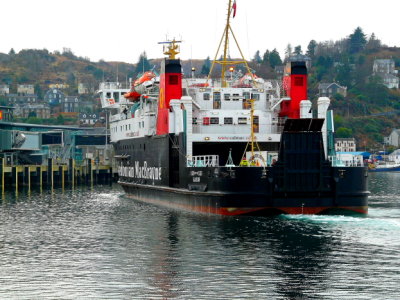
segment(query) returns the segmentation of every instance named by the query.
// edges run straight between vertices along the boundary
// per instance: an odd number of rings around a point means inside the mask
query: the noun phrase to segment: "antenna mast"
[[[246,61],[238,43],[232,29],[230,25],[230,19],[232,11],[232,0],[228,0],[228,8],[227,19],[224,31],[220,41],[219,45],[208,76],[206,81],[208,82],[211,76],[215,63],[222,65],[221,77],[222,87],[227,87],[227,84],[225,76],[227,66],[234,64],[245,64],[247,71],[251,76],[254,82],[254,76],[249,67]],[[236,61],[228,61],[228,56],[227,58],[229,43],[229,32],[231,33],[233,38],[240,53],[242,60]],[[223,41],[224,41],[224,45],[223,60],[221,61],[217,61],[218,54],[221,47]]]

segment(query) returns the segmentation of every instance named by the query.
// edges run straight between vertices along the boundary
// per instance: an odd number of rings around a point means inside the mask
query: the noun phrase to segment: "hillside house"
[[[64,112],[79,112],[79,100],[78,96],[67,96],[61,100],[61,111]]]
[[[332,83],[320,83],[318,86],[319,96],[322,97],[327,97],[331,98],[332,97],[336,94],[339,94],[346,98],[347,94],[347,87],[343,86],[341,86],[338,84],[334,82]]]
[[[23,95],[28,94],[32,95],[32,94],[36,93],[34,91],[34,85],[28,84],[18,84],[17,87],[17,94]]]
[[[44,101],[52,106],[56,106],[63,102],[63,101],[65,97],[64,93],[59,89],[55,88],[51,89],[49,89],[44,96]]]
[[[5,95],[9,94],[9,85],[0,85],[0,95]]]
[[[384,138],[384,140],[385,144],[394,146],[395,147],[400,147],[400,129],[393,129],[389,136]]]
[[[335,138],[335,151],[338,152],[355,152],[356,150],[356,142],[354,138]]]
[[[49,84],[49,88],[52,89],[65,89],[69,88],[69,85],[67,84],[61,83],[57,83],[55,84]]]
[[[83,83],[79,83],[78,86],[78,94],[80,95],[85,94],[89,94],[89,89],[87,85]]]
[[[19,105],[36,104],[39,100],[38,101],[38,96],[34,94],[8,94],[6,96],[8,104],[9,105],[14,106]]]
[[[383,84],[389,88],[394,88],[398,89],[399,87],[399,80],[398,75],[397,77],[398,72],[395,68],[395,63],[393,59],[376,59],[374,60],[373,69],[373,75],[381,77]]]
[[[99,115],[96,113],[80,113],[79,116],[79,121],[81,125],[93,125],[99,121]]]
[[[41,119],[49,119],[50,117],[50,108],[48,105],[44,104],[28,104],[30,105],[25,105],[17,107],[14,114],[24,118],[27,118],[31,116],[34,116]]]

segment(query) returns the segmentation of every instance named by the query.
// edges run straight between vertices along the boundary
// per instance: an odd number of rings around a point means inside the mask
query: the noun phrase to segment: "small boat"
[[[369,163],[368,167],[370,172],[385,172],[396,171],[400,171],[400,153],[399,155],[397,150],[386,157],[380,160],[375,157],[371,157],[371,163]]]

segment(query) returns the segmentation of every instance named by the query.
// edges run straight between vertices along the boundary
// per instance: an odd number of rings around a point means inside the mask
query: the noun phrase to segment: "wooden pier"
[[[47,165],[7,165],[4,158],[0,158],[0,182],[2,195],[7,190],[15,190],[17,193],[20,188],[26,188],[30,190],[34,188],[42,190],[43,189],[63,188],[68,187],[73,188],[80,185],[112,184],[117,175],[113,173],[112,165],[105,165],[95,164],[92,159],[86,159],[82,164],[76,164],[75,160],[70,159],[67,164],[63,164],[55,163],[55,159],[48,159]]]

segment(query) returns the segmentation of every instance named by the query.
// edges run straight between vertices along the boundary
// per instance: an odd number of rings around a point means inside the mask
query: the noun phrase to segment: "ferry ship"
[[[183,77],[180,59],[176,57],[179,53],[179,41],[174,40],[163,43],[163,51],[166,56],[162,61],[159,74],[151,71],[146,72],[126,88],[116,82],[101,83],[99,92],[103,108],[109,111],[110,140],[113,145],[118,166],[119,182],[128,196],[141,201],[208,214],[233,215],[314,214],[353,212],[364,214],[368,211],[367,169],[361,160],[341,161],[334,152],[333,137],[334,131],[332,113],[329,109],[329,98],[318,98],[318,111],[313,114],[311,101],[307,100],[307,69],[304,61],[291,61],[288,65],[288,72],[281,82],[259,78],[252,73],[244,57],[236,61],[228,61],[228,40],[232,29],[230,25],[232,6],[229,0],[226,27],[218,49],[223,48],[222,59],[217,60],[217,52],[208,78]],[[238,64],[243,64],[248,71],[241,76],[231,70]],[[216,79],[210,76],[219,63],[222,77]]]

